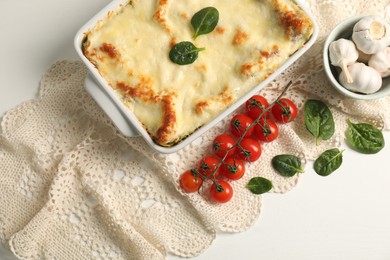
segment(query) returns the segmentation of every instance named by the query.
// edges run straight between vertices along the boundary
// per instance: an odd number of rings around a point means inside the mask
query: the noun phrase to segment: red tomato
[[[263,96],[259,95],[253,95],[246,103],[246,109],[247,113],[253,120],[257,119],[264,110],[269,107],[269,103],[268,102]],[[269,116],[270,111],[268,110],[263,115],[265,118],[268,114]]]
[[[249,127],[253,122],[253,120],[248,116],[244,114],[236,114],[232,119],[230,123],[230,129],[231,133],[237,137],[241,137],[244,133],[246,131],[245,137],[246,137],[250,136],[253,132],[254,127],[250,128]]]
[[[286,123],[290,122],[296,118],[298,110],[295,104],[289,99],[285,98],[281,98],[277,103],[273,105],[272,110],[272,114],[277,122],[280,123]]]
[[[260,143],[256,140],[252,138],[245,138],[241,141],[240,146],[242,149],[237,148],[237,152],[239,149],[238,156],[243,160],[249,162],[253,162],[259,159],[261,155],[262,150],[261,149]]]
[[[214,152],[218,157],[223,158],[224,158],[226,154],[226,158],[228,158],[235,154],[235,150],[237,148],[233,147],[237,144],[235,140],[231,135],[227,134],[221,134],[214,139],[212,148]],[[228,152],[226,151],[230,149],[232,149]]]
[[[222,174],[227,178],[231,180],[237,180],[242,178],[245,172],[245,163],[241,159],[235,158],[227,158],[224,163],[221,167],[221,174]]]
[[[181,175],[179,180],[181,188],[186,192],[189,193],[198,191],[203,182],[201,178],[192,170],[187,170]]]
[[[258,125],[257,123],[254,129],[254,134],[260,141],[265,142],[271,142],[276,139],[279,133],[279,130],[277,124],[273,121],[269,119],[263,118],[261,119],[260,119]]]
[[[219,203],[225,203],[231,200],[231,199],[233,195],[233,190],[230,184],[227,182],[220,180],[219,182],[218,180],[217,186],[214,182],[210,188],[210,197],[215,201]]]
[[[207,177],[212,177],[212,176],[214,172],[214,177],[217,177],[219,174],[219,170],[221,169],[216,170],[218,165],[220,162],[220,160],[214,156],[206,156],[202,158],[198,165],[198,170],[201,175]]]

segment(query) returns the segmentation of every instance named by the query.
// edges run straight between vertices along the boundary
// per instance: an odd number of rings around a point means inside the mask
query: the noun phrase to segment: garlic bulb
[[[383,50],[386,46],[390,45],[390,26],[388,22],[380,16],[371,15],[363,18],[358,22],[354,26],[353,30],[352,39],[356,45],[358,49],[367,54],[373,54]]]
[[[329,57],[332,65],[340,67],[343,71],[345,71],[346,78],[348,83],[352,83],[353,81],[352,77],[350,75],[348,69],[347,71],[347,66],[352,64],[355,63],[358,58],[359,55],[354,43],[352,41],[345,39],[338,39],[340,40],[333,41],[329,46]]]
[[[386,47],[385,49],[373,55],[372,56],[369,60],[368,65],[378,71],[382,77],[385,77],[390,76],[390,47]]]
[[[382,78],[379,73],[374,69],[362,63],[354,63],[348,67],[348,71],[353,79],[353,83],[348,83],[346,74],[344,70],[340,73],[339,80],[340,84],[350,91],[361,93],[369,94],[373,93],[377,91],[381,88],[382,82]]]

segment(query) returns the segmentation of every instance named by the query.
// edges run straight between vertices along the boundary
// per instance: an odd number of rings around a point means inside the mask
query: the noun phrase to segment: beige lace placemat
[[[87,70],[79,61],[60,61],[54,64],[42,78],[39,98],[25,103],[6,113],[2,120],[0,140],[0,238],[2,243],[7,244],[18,257],[24,259],[140,259],[163,259],[170,253],[185,257],[198,255],[207,248],[216,237],[216,231],[239,232],[250,228],[259,216],[261,208],[261,197],[252,194],[244,187],[252,176],[262,176],[272,180],[274,187],[273,192],[287,192],[295,186],[299,177],[285,178],[278,175],[270,166],[270,160],[275,154],[290,153],[298,155],[305,159],[312,159],[327,148],[339,146],[346,127],[346,118],[373,123],[381,129],[390,129],[390,97],[374,101],[361,101],[351,100],[339,95],[328,83],[323,72],[321,52],[324,38],[334,25],[345,18],[358,13],[377,13],[384,9],[386,1],[314,1],[308,2],[321,29],[319,39],[313,48],[260,93],[271,100],[277,96],[290,79],[294,79],[293,87],[286,94],[302,108],[304,101],[309,98],[321,99],[330,106],[335,119],[337,132],[332,139],[318,146],[314,145],[314,140],[304,128],[302,112],[295,122],[281,127],[278,141],[265,145],[262,157],[258,162],[251,164],[245,177],[239,181],[232,183],[235,195],[231,202],[221,205],[214,204],[198,194],[183,194],[179,188],[178,177],[185,170],[193,167],[204,154],[210,151],[210,143],[214,136],[226,130],[228,118],[190,145],[176,154],[166,155],[159,154],[150,149],[141,138],[124,138],[84,90],[83,83]]]

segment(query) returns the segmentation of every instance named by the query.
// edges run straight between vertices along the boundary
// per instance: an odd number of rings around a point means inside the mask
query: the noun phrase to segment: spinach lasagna
[[[106,17],[98,22],[95,27],[86,33],[83,45],[83,53],[96,67],[101,75],[116,92],[128,109],[132,111],[156,143],[162,146],[172,146],[211,120],[280,67],[288,58],[308,41],[314,29],[311,21],[293,0],[133,0],[121,6],[118,10],[109,12]],[[191,23],[192,16],[200,10],[211,5],[219,11],[219,21],[217,26],[212,32],[193,39],[194,32]],[[192,41],[196,46],[205,48],[194,63],[183,66],[173,63],[169,58],[169,52],[174,45],[182,41]]]

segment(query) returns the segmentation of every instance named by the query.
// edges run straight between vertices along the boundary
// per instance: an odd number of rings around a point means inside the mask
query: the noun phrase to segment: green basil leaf
[[[373,154],[377,153],[385,147],[385,141],[382,132],[378,129],[371,125],[366,123],[362,123],[354,124],[348,119],[348,128],[346,132],[346,138],[347,142],[351,148],[361,153],[369,154]]]
[[[200,35],[209,33],[213,31],[217,25],[218,23],[219,17],[219,13],[217,9],[213,7],[206,7],[195,13],[191,20],[191,23],[193,28],[195,32],[193,36],[194,40],[195,39]]]
[[[185,65],[193,63],[198,57],[198,52],[203,50],[206,48],[198,48],[192,43],[187,41],[183,41],[178,43],[174,45],[169,54],[171,61],[177,64],[181,65]]]
[[[336,170],[341,166],[343,157],[342,156],[343,151],[341,151],[337,148],[333,148],[328,150],[324,152],[315,160],[314,165],[314,169],[317,174],[323,176],[327,176],[329,175]]]
[[[333,116],[329,108],[322,101],[316,100],[307,100],[304,106],[304,117],[305,125],[307,129],[316,139],[316,143],[318,146],[319,139],[326,140],[330,139],[333,135],[335,131],[335,126]]]
[[[255,177],[251,179],[248,184],[247,187],[251,192],[258,195],[261,194],[265,193],[271,190],[273,186],[271,181],[265,178],[261,177]]]
[[[294,176],[297,172],[302,173],[304,172],[302,168],[301,167],[301,162],[300,158],[293,155],[283,154],[282,155],[278,155],[273,158],[271,162],[275,170],[281,175],[286,177],[290,177]]]

